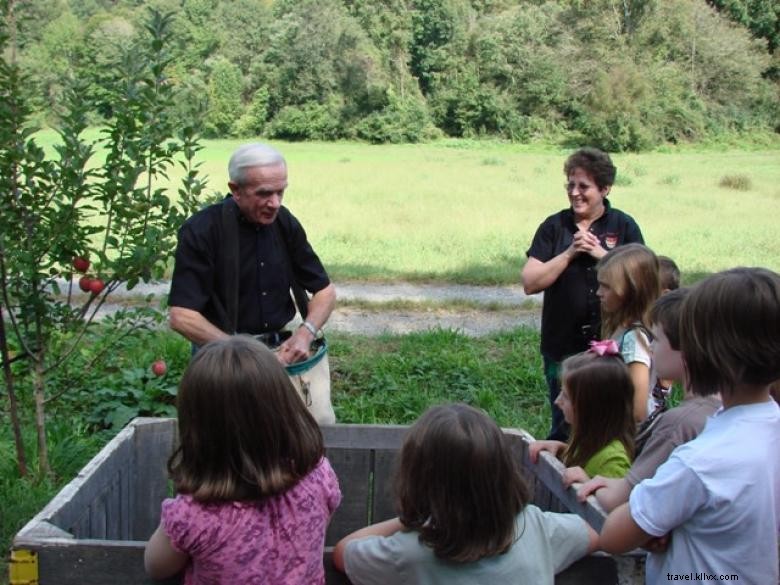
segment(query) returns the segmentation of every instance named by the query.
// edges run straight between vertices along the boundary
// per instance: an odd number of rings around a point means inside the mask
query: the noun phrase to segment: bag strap
[[[240,265],[238,234],[239,228],[235,201],[231,198],[227,198],[223,201],[221,213],[222,227],[222,245],[223,287],[224,297],[226,301],[225,314],[226,321],[224,325],[228,334],[235,334],[238,323],[238,305]]]
[[[625,338],[628,333],[635,330],[639,330],[645,334],[649,343],[653,342],[653,336],[650,330],[646,326],[639,322],[634,322],[625,330],[621,337],[619,344],[619,348],[622,353]],[[649,349],[649,347],[645,349]]]
[[[285,262],[294,300],[302,319],[306,320],[308,313],[309,296],[303,286],[298,283],[295,277],[289,249],[289,243],[285,233],[281,225],[282,221],[279,215],[272,225],[274,226],[282,242],[282,247],[285,258]]]

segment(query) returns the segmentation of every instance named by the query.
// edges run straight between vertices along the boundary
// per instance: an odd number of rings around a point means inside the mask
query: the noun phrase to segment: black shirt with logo
[[[595,295],[598,285],[596,271],[597,260],[588,254],[581,253],[576,256],[553,284],[545,290],[542,316],[541,353],[554,361],[560,361],[566,357],[587,349],[589,341],[600,338],[601,319],[599,298]],[[526,255],[542,262],[546,262],[570,248],[574,234],[578,231],[573,211],[569,208],[548,217],[538,228]],[[640,229],[633,218],[619,210],[613,208],[605,198],[605,213],[591,225],[590,231],[598,237],[603,247],[608,250],[627,243],[644,243]]]

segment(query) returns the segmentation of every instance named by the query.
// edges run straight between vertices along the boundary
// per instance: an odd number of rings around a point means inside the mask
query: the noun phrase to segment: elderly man
[[[277,351],[278,359],[286,366],[309,358],[312,344],[334,308],[336,297],[335,289],[299,222],[281,203],[288,184],[286,161],[280,153],[268,145],[255,143],[242,146],[233,153],[228,166],[230,196],[200,211],[186,221],[180,229],[169,301],[171,327],[197,346],[236,333],[253,334]],[[305,319],[291,334],[285,329],[296,313],[290,293],[291,287],[312,293]],[[331,414],[319,416],[320,422],[327,422],[332,416],[328,387],[327,407]],[[299,304],[306,304],[304,294],[296,294]]]

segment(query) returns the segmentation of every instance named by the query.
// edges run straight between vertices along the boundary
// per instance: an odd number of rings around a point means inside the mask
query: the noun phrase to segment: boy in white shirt
[[[713,275],[697,284],[683,303],[680,324],[680,342],[689,385],[693,390],[710,388],[720,391],[723,405],[697,438],[677,448],[651,479],[644,480],[632,490],[629,502],[615,509],[606,520],[601,535],[602,549],[618,554],[649,543],[653,538],[670,537],[666,551],[647,556],[647,585],[682,579],[694,583],[708,583],[729,576],[743,584],[765,585],[778,582],[778,532],[780,528],[780,458],[776,452],[780,439],[780,408],[769,396],[769,385],[780,377],[780,274],[761,268],[738,268]]]

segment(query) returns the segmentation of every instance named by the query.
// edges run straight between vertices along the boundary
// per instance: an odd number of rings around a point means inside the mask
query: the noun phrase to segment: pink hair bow
[[[590,347],[588,351],[597,354],[598,356],[613,355],[620,355],[619,345],[612,339],[605,339],[607,340],[594,341],[596,340],[590,342]]]

